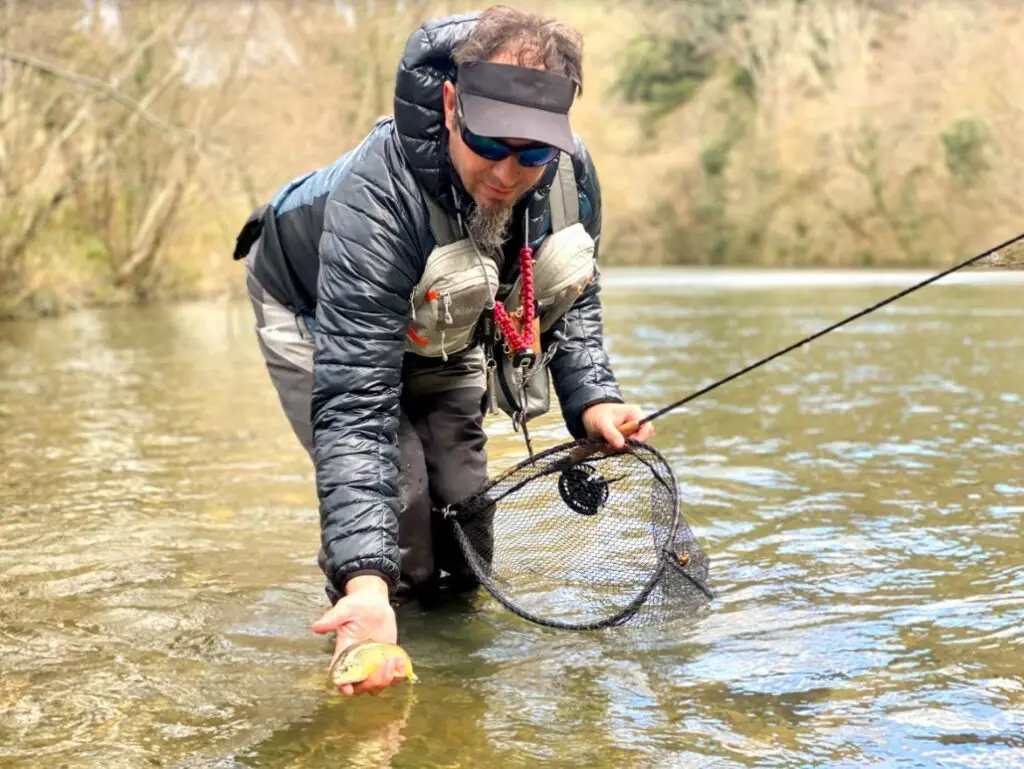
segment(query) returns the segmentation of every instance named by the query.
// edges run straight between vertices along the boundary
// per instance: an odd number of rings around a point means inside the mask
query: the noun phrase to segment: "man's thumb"
[[[340,600],[319,619],[311,625],[311,629],[316,633],[327,633],[332,631],[347,623],[351,617],[351,613],[344,599]]]

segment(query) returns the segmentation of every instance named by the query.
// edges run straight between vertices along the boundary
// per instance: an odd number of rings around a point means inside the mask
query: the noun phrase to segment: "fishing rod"
[[[639,420],[626,423],[619,429],[624,436],[634,434],[641,426],[658,418],[734,380],[847,324],[865,316],[924,287],[1009,247],[1024,239],[1024,231],[1014,237],[1004,242],[905,289],[815,333],[800,340],[672,403],[651,413]]]

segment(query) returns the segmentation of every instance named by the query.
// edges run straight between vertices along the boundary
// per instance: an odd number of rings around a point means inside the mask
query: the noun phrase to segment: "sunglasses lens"
[[[508,148],[501,143],[487,137],[480,136],[472,133],[467,130],[464,131],[464,140],[471,150],[485,159],[493,161],[499,161],[504,159],[509,156],[510,152]]]
[[[520,164],[526,167],[538,167],[550,163],[557,155],[558,149],[553,147],[545,146],[523,150],[518,153]]]
[[[513,152],[507,145],[500,141],[470,132],[467,128],[463,127],[462,132],[463,140],[470,149],[481,157],[491,161],[502,161]],[[558,149],[550,146],[538,146],[516,151],[518,162],[525,167],[539,167],[549,163],[558,155]]]

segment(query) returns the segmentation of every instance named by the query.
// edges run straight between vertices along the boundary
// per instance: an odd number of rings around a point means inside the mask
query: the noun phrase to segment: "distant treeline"
[[[585,33],[585,93],[574,109],[574,126],[591,148],[599,168],[604,198],[604,264],[916,267],[946,265],[1013,235],[1024,220],[1024,73],[1016,53],[1024,33],[1024,11],[1017,2],[735,0],[527,1],[518,6],[561,17]],[[294,175],[334,159],[362,136],[378,115],[390,112],[395,65],[409,33],[426,18],[483,7],[480,3],[428,0],[364,3],[296,3],[291,0],[165,2],[158,0],[29,3],[0,0],[0,317],[48,313],[92,303],[240,293],[240,269],[230,258],[233,236],[250,207]],[[1003,267],[1016,259],[1004,255],[992,263]]]

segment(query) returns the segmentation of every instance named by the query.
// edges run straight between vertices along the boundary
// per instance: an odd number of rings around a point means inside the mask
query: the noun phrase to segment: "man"
[[[518,327],[532,347],[510,350],[522,362],[550,371],[567,428],[574,437],[599,436],[618,448],[625,442],[619,427],[642,416],[639,408],[624,404],[604,350],[595,261],[601,225],[600,185],[588,152],[569,127],[568,113],[582,82],[580,37],[565,26],[499,6],[480,13],[429,21],[411,35],[397,71],[394,118],[380,119],[363,142],[327,168],[295,179],[252,216],[240,235],[235,257],[248,256],[248,286],[255,311],[259,343],[286,414],[315,465],[321,522],[320,563],[333,606],[313,627],[315,633],[337,632],[335,658],[349,644],[365,638],[395,643],[398,634],[391,598],[401,591],[435,591],[445,578],[456,592],[476,585],[439,510],[477,491],[486,481],[484,406],[497,398],[496,373],[511,371],[489,330],[515,285],[524,296],[528,270],[533,277],[541,321]],[[361,684],[340,687],[343,694],[378,693],[403,675],[395,659]],[[501,381],[509,407],[524,411],[523,392],[516,376]],[[646,441],[653,432],[647,424],[632,437]]]

